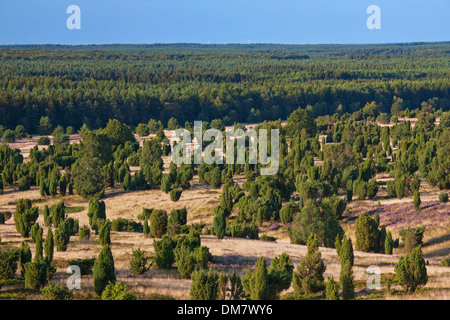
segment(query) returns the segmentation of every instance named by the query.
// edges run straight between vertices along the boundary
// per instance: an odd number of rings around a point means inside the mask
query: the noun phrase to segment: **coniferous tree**
[[[226,225],[226,221],[225,214],[221,211],[220,211],[216,213],[216,214],[213,221],[213,225],[215,234],[218,239],[223,239],[223,238],[225,235]]]
[[[148,223],[148,219],[146,216],[144,221],[143,228],[143,234],[148,235],[150,232],[150,228]]]
[[[315,234],[311,234],[308,239],[307,246],[307,253],[304,259],[300,261],[299,265],[297,267],[297,272],[294,273],[293,280],[294,291],[300,294],[305,293],[312,293],[320,291],[324,289],[324,280],[323,275],[326,269],[326,267],[321,257],[321,253],[319,250],[319,244]]]
[[[363,213],[358,216],[356,221],[355,230],[356,243],[355,245],[357,250],[365,252],[376,252],[377,246],[378,246],[377,242],[378,238],[378,226],[374,219],[372,219],[367,213]]]
[[[326,300],[339,300],[339,287],[337,283],[333,278],[334,277],[330,277],[327,279],[326,286]]]
[[[175,241],[166,235],[164,235],[161,240],[157,241],[153,241],[153,245],[155,252],[155,256],[154,260],[158,268],[163,269],[169,269],[175,261],[174,250],[175,245]]]
[[[419,191],[415,191],[414,194],[413,204],[415,209],[415,210],[419,210],[420,208],[421,202],[420,195]]]
[[[109,245],[111,245],[110,230],[111,232],[111,223],[109,220],[105,220],[107,221],[103,221],[100,225],[99,232],[99,241],[102,246]]]
[[[105,245],[102,249],[97,258],[94,264],[94,289],[96,293],[100,296],[105,288],[110,282],[115,284],[116,280],[114,259],[109,245]]]
[[[352,266],[350,261],[346,261],[344,264],[343,269],[341,272],[340,282],[342,289],[342,298],[345,300],[349,300],[354,299],[355,295],[354,290],[355,285],[354,284],[354,280],[353,275]]]
[[[220,274],[218,280],[218,300],[227,300],[228,294],[228,279],[227,275],[223,272],[221,273]]]
[[[255,271],[252,273],[248,273],[243,279],[243,285],[245,290],[250,296],[250,300],[269,300],[270,298],[269,286],[268,271],[266,262],[264,257],[260,257],[257,261],[255,265]]]
[[[193,272],[191,276],[192,282],[190,290],[190,300],[217,300],[219,287],[218,284],[218,277],[217,273],[211,270],[208,272],[203,269],[201,269]]]
[[[168,222],[167,212],[163,210],[153,210],[153,211],[150,216],[150,230],[151,236],[157,238],[161,238],[165,233],[166,235]]]
[[[16,230],[24,237],[30,237],[31,228],[38,218],[39,217],[38,208],[32,206],[31,200],[27,199],[19,199],[17,203],[16,208],[14,215],[14,219]]]
[[[394,270],[397,278],[400,284],[405,288],[406,292],[411,291],[409,292],[414,293],[419,286],[426,285],[428,281],[428,279],[425,261],[422,253],[421,246],[418,246],[413,249],[409,255],[402,257],[396,265]]]
[[[387,254],[391,255],[393,252],[393,247],[394,243],[391,232],[389,231],[388,231],[386,236],[385,243],[384,253]]]
[[[150,267],[150,265],[147,265],[148,261],[149,258],[145,256],[145,252],[139,248],[137,249],[133,249],[132,252],[132,256],[130,260],[129,259],[130,265],[130,269],[133,275],[139,275],[145,273]]]
[[[240,277],[237,275],[235,271],[234,270],[230,277],[230,300],[239,300],[243,299],[244,293],[244,291]]]
[[[67,246],[70,240],[71,232],[70,225],[66,219],[65,221],[61,222],[56,230],[55,229],[54,236],[54,240],[56,247],[57,251],[65,251],[67,250]]]
[[[35,238],[35,254],[34,261],[37,262],[42,261],[43,259],[43,230],[44,229],[40,228],[36,231]]]
[[[44,248],[45,256],[48,260],[50,263],[53,259],[54,247],[54,241],[52,229],[50,226],[48,229],[47,235],[45,239],[45,243]]]
[[[174,250],[174,252],[175,262],[178,270],[182,278],[190,278],[191,274],[194,270],[195,266],[195,259],[193,251],[185,244],[181,244],[183,245],[178,245]]]
[[[222,190],[222,192],[220,196],[220,205],[224,210],[225,215],[228,216],[231,214],[233,207],[233,201],[232,196],[230,190],[229,183],[225,184]]]
[[[43,213],[44,219],[44,223],[47,227],[51,226],[53,222],[52,219],[48,205],[45,205],[44,208]]]
[[[25,271],[25,267],[24,269],[25,264],[32,261],[32,253],[30,248],[28,244],[24,242],[22,242],[19,250],[18,267],[23,278]]]

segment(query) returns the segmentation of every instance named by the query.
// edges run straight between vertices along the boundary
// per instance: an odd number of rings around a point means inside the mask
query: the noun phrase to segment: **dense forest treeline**
[[[173,117],[182,125],[185,121],[221,119],[228,125],[238,122],[258,122],[264,120],[284,119],[299,107],[306,108],[315,116],[350,113],[363,109],[369,102],[376,101],[377,113],[395,114],[403,110],[420,108],[427,104],[436,110],[449,111],[450,101],[449,60],[450,42],[382,45],[307,45],[303,46],[285,45],[204,45],[192,44],[162,45],[42,46],[0,46],[0,125],[11,130],[22,124],[27,132],[37,133],[41,117],[48,117],[53,127],[59,126],[79,128],[85,123],[92,129],[104,127],[109,119],[117,119],[132,126],[154,119],[161,120],[164,125]]]

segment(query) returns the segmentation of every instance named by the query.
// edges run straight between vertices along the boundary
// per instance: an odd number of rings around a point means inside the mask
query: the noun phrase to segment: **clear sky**
[[[269,0],[89,0],[0,0],[0,44],[94,44],[117,43],[275,43],[304,44],[329,43],[380,43],[426,41],[450,41],[450,0]],[[78,5],[81,10],[81,30],[69,30],[65,24],[69,16],[65,11],[69,5]],[[378,5],[381,10],[381,30],[369,30],[365,24],[370,15],[365,12],[370,5]]]

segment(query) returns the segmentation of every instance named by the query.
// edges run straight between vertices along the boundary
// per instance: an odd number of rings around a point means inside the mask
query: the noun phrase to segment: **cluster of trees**
[[[380,114],[397,114],[435,98],[433,108],[447,110],[449,105],[447,69],[445,62],[448,43],[423,45],[419,51],[415,45],[383,48],[356,46],[342,46],[329,51],[329,47],[311,47],[301,46],[285,48],[275,45],[264,48],[226,46],[213,50],[200,46],[185,48],[183,44],[169,48],[153,47],[142,47],[138,56],[133,46],[118,46],[113,53],[109,47],[59,48],[55,51],[52,47],[0,48],[1,61],[0,102],[1,123],[7,129],[14,129],[20,124],[30,133],[50,134],[57,126],[79,128],[85,123],[91,128],[103,127],[113,117],[134,127],[141,123],[146,124],[150,118],[158,119],[166,126],[173,117],[180,123],[201,119],[208,121],[222,118],[227,125],[237,122],[255,122],[285,118],[300,105],[308,106],[315,117],[327,114],[351,112],[363,109],[366,102],[377,101],[380,110],[366,109],[365,115],[376,118]],[[393,60],[386,52],[396,54]],[[41,123],[42,116],[50,121]],[[140,128],[140,133],[145,134],[145,128]]]

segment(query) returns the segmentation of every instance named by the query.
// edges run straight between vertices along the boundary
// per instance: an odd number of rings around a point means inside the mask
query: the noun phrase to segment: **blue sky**
[[[0,0],[0,44],[93,44],[116,43],[175,43],[179,42],[202,43],[278,43],[301,44],[332,43],[381,43],[427,41],[450,41],[450,0],[265,0],[64,0]],[[66,12],[68,5],[78,5],[81,9],[81,30],[69,30],[66,26],[66,21],[69,16]],[[366,26],[366,21],[370,15],[365,12],[369,5],[378,5],[381,10],[381,30],[369,30]]]

